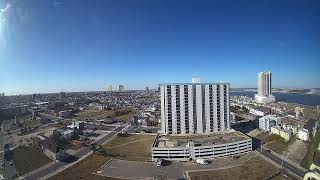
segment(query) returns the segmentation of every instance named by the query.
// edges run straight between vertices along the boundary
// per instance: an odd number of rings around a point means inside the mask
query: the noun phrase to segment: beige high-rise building
[[[111,92],[112,90],[112,85],[108,85],[107,91]]]
[[[272,74],[269,70],[268,72],[259,72],[258,75],[258,92],[255,96],[255,101],[258,103],[267,104],[273,102],[275,102],[275,99],[273,95],[272,94]]]

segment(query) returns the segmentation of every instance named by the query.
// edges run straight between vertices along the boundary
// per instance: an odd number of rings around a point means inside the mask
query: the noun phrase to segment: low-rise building
[[[284,139],[285,141],[289,141],[292,135],[291,130],[282,129],[281,126],[275,126],[271,127],[271,133],[274,134],[278,135]]]
[[[67,110],[65,111],[61,111],[59,112],[59,116],[63,118],[67,118],[71,117],[72,113],[72,111],[71,110]]]
[[[93,134],[95,130],[90,129],[86,129],[82,131],[82,132],[84,136],[89,136],[93,135]]]
[[[53,138],[48,138],[44,140],[40,142],[40,144],[42,148],[42,151],[45,155],[54,160],[63,160],[66,156],[66,154],[63,148],[58,146],[57,143],[54,142]]]
[[[46,137],[42,135],[38,135],[37,137],[32,137],[32,146],[38,149],[44,154],[50,158],[54,160],[58,160],[59,161],[63,160],[66,156],[66,154],[63,148],[57,145],[57,143],[55,142],[53,137]]]
[[[298,137],[300,140],[307,141],[309,140],[309,131],[306,129],[303,128],[299,130],[298,133]]]
[[[75,121],[73,122],[72,123],[72,124],[68,126],[66,126],[70,129],[75,129],[75,128],[81,131],[85,128],[84,127],[85,123],[82,121]]]
[[[297,125],[283,124],[282,123],[282,128],[286,130],[290,130],[294,136],[295,135],[298,133],[298,126]]]
[[[278,117],[274,115],[266,115],[268,116],[264,116],[260,118],[259,119],[259,128],[265,131],[269,132],[271,131],[271,127],[273,126],[277,126],[281,124],[281,119],[283,118],[279,117]]]
[[[68,140],[69,140],[73,137],[74,133],[74,130],[67,128],[62,128],[58,129],[55,129],[53,132],[53,134],[57,137],[62,137]]]
[[[258,116],[265,116],[271,114],[271,108],[262,106],[259,106],[255,108],[250,108],[249,111],[250,113]]]

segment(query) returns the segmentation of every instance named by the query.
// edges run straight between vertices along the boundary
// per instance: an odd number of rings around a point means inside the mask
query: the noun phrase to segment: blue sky
[[[154,87],[163,82],[190,82],[192,76],[199,76],[203,81],[212,82],[222,80],[229,81],[232,87],[256,87],[257,75],[258,71],[269,70],[273,72],[273,87],[320,87],[320,10],[320,1],[314,0],[260,0],[225,0],[192,1],[186,0],[96,0],[53,0],[0,0],[0,91],[9,94],[99,90],[104,90],[108,84],[124,84],[127,89],[138,89],[146,86]]]

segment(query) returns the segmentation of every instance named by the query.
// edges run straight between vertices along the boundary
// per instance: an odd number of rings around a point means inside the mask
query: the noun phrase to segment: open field
[[[114,178],[110,178],[99,176],[92,174],[93,173],[97,171],[101,166],[107,162],[110,158],[94,154],[92,154],[78,163],[71,167],[65,170],[50,178],[50,180],[76,180],[80,179],[87,180],[117,180]]]
[[[254,180],[255,179],[263,179],[268,177],[279,171],[280,170],[268,162],[264,160],[259,157],[254,157],[254,158],[250,160],[243,165],[241,166],[224,169],[205,171],[190,172],[188,173],[191,179],[194,180],[209,180],[213,179],[218,180],[226,180],[224,179],[233,180],[237,180],[241,179],[245,180],[250,179]]]
[[[264,132],[256,136],[257,139],[261,140],[264,144],[272,141],[280,141],[284,142],[283,138],[280,137],[280,136],[273,134],[269,135],[271,134]]]
[[[74,115],[77,116],[74,118],[81,120],[86,120],[105,119],[115,119],[125,121],[127,121],[131,119],[135,113],[133,109],[129,108],[121,108],[123,109],[115,110],[97,110],[91,109],[82,111]]]
[[[294,138],[290,139],[289,141],[285,142],[284,139],[279,136],[274,134],[262,133],[256,137],[264,143],[264,147],[266,147],[271,150],[281,155],[281,154],[289,152],[288,151],[288,149],[289,145],[293,143],[296,139]]]
[[[22,175],[26,173],[34,170],[51,162],[52,162],[52,160],[40,152],[35,150],[30,147],[20,147],[13,150],[13,160],[18,171],[20,175]]]
[[[119,159],[137,161],[144,161],[151,160],[151,147],[154,140],[155,136],[145,135],[129,135],[126,137],[118,137],[113,140],[107,144],[103,147],[106,151],[109,154],[113,154],[114,158]]]
[[[279,141],[280,140],[276,140],[272,142],[270,142],[270,143],[266,145],[266,147],[279,154],[282,154],[287,152],[288,148],[289,142]]]
[[[80,119],[82,120],[89,119],[87,120],[97,119],[110,118],[114,116],[115,112],[112,110],[106,110],[102,111],[96,110],[86,110],[82,111],[76,114],[76,119]]]

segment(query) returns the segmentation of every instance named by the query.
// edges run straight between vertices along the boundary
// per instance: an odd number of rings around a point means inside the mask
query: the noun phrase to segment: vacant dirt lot
[[[233,168],[214,170],[208,171],[190,172],[189,175],[192,180],[209,180],[213,179],[218,180],[227,180],[225,179],[232,180],[248,180],[246,179],[254,180],[258,180],[266,178],[272,175],[277,172],[278,172],[278,169],[274,166],[268,162],[264,160],[259,157],[255,157],[247,162],[243,165],[238,167],[231,167]]]
[[[304,158],[307,153],[309,145],[307,142],[303,142],[302,140],[296,139],[291,143],[290,143],[288,147],[288,151],[287,158],[288,158],[293,161],[297,163],[298,164],[302,163],[302,162]]]
[[[74,115],[77,116],[74,118],[81,120],[87,120],[106,119],[115,119],[123,121],[127,121],[131,119],[132,118],[134,114],[134,110],[131,108],[121,108],[123,109],[113,110],[99,110],[91,109],[82,111]]]

